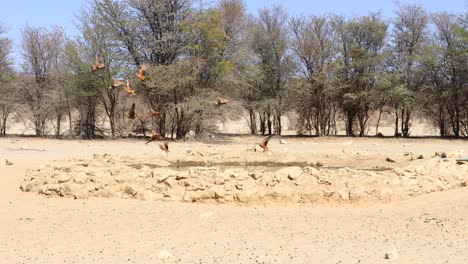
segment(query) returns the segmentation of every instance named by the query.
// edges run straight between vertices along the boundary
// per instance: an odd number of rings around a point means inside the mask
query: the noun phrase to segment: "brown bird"
[[[160,144],[159,146],[161,150],[166,152],[167,155],[169,151],[169,147],[167,142],[163,143],[165,144]]]
[[[133,103],[129,111],[128,116],[129,119],[134,120],[136,116],[135,110],[136,106],[135,103]]]
[[[154,131],[152,131],[152,135],[148,141],[145,143],[147,144],[155,140],[159,140],[161,137],[162,136],[158,133]]]
[[[6,166],[10,166],[14,164],[13,163],[6,159],[5,162]]]
[[[217,105],[220,106],[226,104],[230,103],[228,102],[230,101],[224,98],[218,97],[217,98]]]
[[[123,81],[119,80],[117,80],[113,79],[113,83],[112,87],[115,88],[122,86],[126,85],[125,84]]]
[[[103,69],[106,67],[103,63],[103,61],[104,59],[102,55],[101,55],[96,58],[95,64],[92,65],[92,68],[93,72]]]
[[[268,150],[268,143],[271,138],[274,135],[272,135],[268,136],[269,137],[263,139],[258,145],[264,150],[263,152],[269,151]]]
[[[152,117],[159,118],[161,117],[161,113],[153,110],[154,109],[150,109],[150,116]]]
[[[144,74],[146,74],[146,70],[147,66],[146,65],[142,65],[139,70],[137,74],[135,74],[137,78],[141,81],[143,81],[147,79],[146,75]]]
[[[132,86],[131,87],[130,81],[127,80],[127,83],[125,87],[124,85],[124,90],[128,93],[126,94],[130,94],[135,95],[135,91]]]

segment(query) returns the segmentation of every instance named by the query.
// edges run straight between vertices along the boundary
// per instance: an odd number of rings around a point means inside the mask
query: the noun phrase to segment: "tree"
[[[265,134],[265,128],[268,128],[268,134],[273,134],[272,125],[275,124],[276,134],[281,134],[282,130],[281,117],[285,109],[284,101],[285,85],[294,71],[294,67],[292,58],[288,52],[289,31],[287,25],[288,17],[286,12],[281,6],[273,6],[275,7],[260,9],[259,16],[254,22],[252,29],[252,48],[259,60],[259,66],[261,67],[263,80],[260,88],[261,92],[260,98],[262,107],[260,117],[262,134]]]
[[[0,99],[0,135],[6,135],[7,125],[7,121],[15,106],[14,89],[14,72],[11,61],[12,41],[4,36],[2,36],[6,33],[6,29],[0,22],[0,87],[0,91],[2,95]]]
[[[22,42],[23,69],[25,83],[20,90],[21,102],[25,104],[29,109],[31,116],[31,120],[35,129],[36,136],[46,136],[46,122],[54,112],[53,101],[54,81],[60,73],[60,67],[57,63],[63,58],[62,51],[64,40],[64,34],[62,29],[58,27],[53,28],[49,30],[44,28],[26,26],[22,31],[23,38]]]
[[[299,93],[293,97],[298,101],[296,111],[301,116],[302,125],[308,128],[308,130],[314,130],[316,136],[325,135],[330,135],[332,131],[336,132],[335,117],[336,110],[331,91],[331,81],[336,54],[336,50],[334,45],[335,35],[331,21],[325,16],[319,17],[313,16],[311,17],[299,17],[292,19],[290,23],[293,36],[292,45],[294,52],[300,63],[300,72],[306,78],[307,82],[302,85],[305,89],[296,89]]]
[[[402,81],[411,92],[411,96],[416,97],[423,83],[424,78],[419,73],[420,70],[418,61],[421,59],[423,47],[425,43],[427,34],[426,30],[429,19],[427,12],[421,6],[413,5],[398,6],[393,26],[392,42],[393,50],[393,54],[396,66],[401,73]],[[411,122],[414,105],[407,105],[399,109],[395,109],[395,113],[397,120],[399,113],[401,116],[401,129],[403,137],[410,137],[410,132]]]
[[[348,136],[354,136],[354,121],[358,121],[359,131],[359,136],[364,136],[366,132],[367,123],[376,106],[378,75],[382,70],[382,62],[384,58],[383,48],[387,30],[387,24],[382,19],[379,14],[370,14],[370,15],[357,18],[347,21],[340,17],[335,18],[335,25],[340,41],[341,47],[339,61],[341,65],[338,70],[338,76],[337,81],[339,100],[346,117],[346,131]]]

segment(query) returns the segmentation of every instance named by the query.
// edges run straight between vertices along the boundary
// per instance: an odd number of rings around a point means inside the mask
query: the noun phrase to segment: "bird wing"
[[[262,140],[261,145],[266,146],[267,146],[269,141],[273,135],[271,135],[266,138]]]

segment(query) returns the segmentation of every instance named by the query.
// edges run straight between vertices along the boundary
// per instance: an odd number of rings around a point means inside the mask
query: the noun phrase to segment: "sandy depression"
[[[273,138],[269,144],[271,152],[263,153],[256,145],[260,137],[218,137],[208,142],[171,142],[169,155],[159,150],[157,143],[145,145],[143,140],[76,141],[14,138],[0,138],[0,158],[12,162],[7,166],[3,161],[0,167],[0,258],[6,263],[466,263],[468,239],[468,164],[454,160],[468,153],[468,142],[463,140],[421,139]],[[446,154],[449,160],[441,160],[442,153]]]

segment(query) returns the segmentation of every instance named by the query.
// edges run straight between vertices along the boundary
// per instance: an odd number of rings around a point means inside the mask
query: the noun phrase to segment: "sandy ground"
[[[468,189],[462,188],[422,195],[408,200],[361,205],[344,204],[270,205],[254,205],[244,206],[152,201],[111,198],[93,198],[84,200],[41,196],[33,193],[24,193],[18,190],[27,170],[39,168],[53,161],[73,158],[90,159],[95,154],[105,154],[154,157],[154,159],[168,159],[183,160],[188,150],[220,153],[251,148],[259,138],[244,137],[240,138],[217,139],[213,144],[195,143],[174,143],[169,158],[160,152],[156,144],[148,145],[136,140],[106,141],[70,141],[6,138],[0,140],[0,263],[468,263]],[[305,139],[297,138],[282,146],[277,140],[272,140],[270,148],[275,155],[288,161],[298,160],[314,162],[320,161],[327,165],[340,165],[355,168],[368,168],[376,166],[398,166],[408,162],[402,153],[407,152],[428,157],[437,151],[468,151],[468,141],[429,139],[361,139],[335,138]],[[385,162],[387,155],[397,160],[396,165]],[[14,164],[6,167],[4,159],[10,160]],[[390,259],[383,258],[387,252]]]

